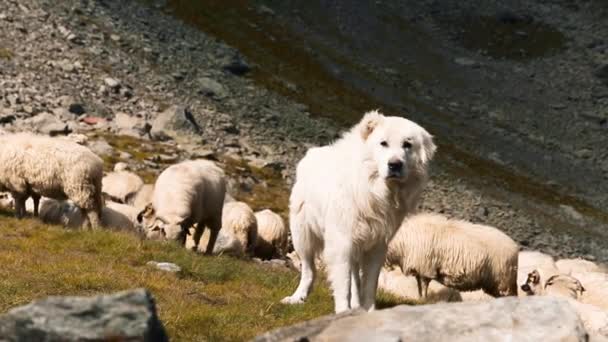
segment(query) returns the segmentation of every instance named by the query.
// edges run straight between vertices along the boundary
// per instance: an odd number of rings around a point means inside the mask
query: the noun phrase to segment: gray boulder
[[[191,112],[185,106],[172,106],[158,115],[153,122],[150,132],[153,139],[160,140],[166,140],[173,136],[177,136],[176,130],[184,130],[193,132],[198,134],[202,134],[202,130]]]
[[[152,341],[169,341],[164,328],[157,315],[154,300],[150,293],[144,289],[136,289],[109,295],[104,295],[93,297],[64,297],[56,296],[33,302],[27,305],[10,310],[7,314],[0,316],[0,341]]]
[[[588,336],[577,314],[567,301],[552,297],[535,297],[517,298],[511,297],[482,302],[449,303],[417,306],[399,306],[389,309],[366,313],[360,310],[350,312],[337,316],[330,316],[284,328],[278,329],[257,337],[254,341],[587,341]]]

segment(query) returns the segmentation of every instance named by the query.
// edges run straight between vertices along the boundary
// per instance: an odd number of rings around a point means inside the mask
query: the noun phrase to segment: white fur
[[[586,260],[578,258],[573,259],[563,259],[559,260],[555,263],[560,273],[567,274],[587,272],[603,272],[606,270],[597,264],[591,261]]]
[[[103,161],[86,147],[65,139],[54,138],[24,133],[19,133],[0,136],[0,191],[10,191],[13,197],[16,214],[19,218],[25,215],[25,202],[30,195],[34,200],[34,214],[38,215],[38,202],[41,196],[62,200],[69,199],[87,213],[87,221],[93,228],[98,226],[103,205],[102,192]]]
[[[430,134],[414,122],[398,117],[386,117],[375,111],[365,114],[362,120],[340,139],[331,145],[309,149],[297,166],[295,183],[290,196],[290,229],[295,250],[301,258],[302,266],[300,282],[293,295],[285,298],[281,302],[289,304],[303,303],[309,294],[314,278],[314,257],[322,252],[328,271],[328,276],[333,292],[335,311],[340,312],[361,306],[374,311],[378,277],[383,264],[388,244],[404,217],[415,210],[427,178],[427,165],[436,150]],[[391,171],[389,161],[394,166]]]
[[[608,310],[608,274],[601,272],[582,272],[578,273],[572,273],[571,276],[579,280],[585,289],[580,299],[581,302],[594,305],[604,310]]]
[[[178,241],[184,245],[189,228],[196,224],[197,228],[194,235],[194,240],[197,245],[206,226],[211,230],[211,235],[205,254],[211,254],[222,224],[222,211],[226,189],[226,182],[223,170],[210,161],[206,160],[189,160],[170,166],[161,173],[155,184],[152,204],[146,207],[138,217],[138,222],[143,224],[144,230],[149,238],[157,238]]]
[[[127,199],[127,203],[132,206],[141,210],[142,210],[147,206],[152,203],[154,192],[154,184],[144,184],[135,194],[131,196]]]
[[[536,251],[520,251],[518,258],[518,270],[517,283],[520,285],[526,284],[529,274],[535,270],[538,272],[542,279],[546,280],[552,276],[560,273],[552,256]],[[525,296],[526,293],[519,291],[519,296]]]
[[[120,171],[116,172],[111,172],[102,178],[102,192],[112,201],[120,203],[128,203],[129,199],[135,195],[141,189],[144,184],[143,180],[137,175],[128,171]]]
[[[55,224],[62,225],[69,228],[80,228],[85,222],[85,217],[81,209],[74,205],[73,201],[59,201],[47,198],[42,198],[40,206],[40,218],[42,222],[49,224]],[[118,229],[132,231],[134,230],[134,224],[138,211],[134,208],[123,204],[111,202],[106,202],[106,205],[103,207],[101,217],[101,225],[106,228]]]
[[[424,298],[430,280],[434,279],[446,286],[465,291],[481,289],[493,296],[517,295],[517,269],[518,245],[508,236],[496,228],[448,218],[440,215],[423,213],[406,218],[389,246],[387,261],[390,265],[398,265],[406,275],[415,275],[419,282],[420,295]]]
[[[415,277],[404,275],[399,268],[389,268],[383,267],[380,274],[378,282],[378,288],[384,291],[407,300],[419,300],[425,303],[448,302],[452,302],[461,301],[461,297],[459,292],[453,289],[447,287],[435,281],[431,281],[429,285],[428,297],[424,299],[420,297],[418,290],[417,282]]]
[[[258,235],[255,248],[255,256],[264,259],[270,259],[285,256],[287,252],[288,242],[288,236],[289,232],[281,216],[268,209],[266,209],[255,213],[258,227]]]

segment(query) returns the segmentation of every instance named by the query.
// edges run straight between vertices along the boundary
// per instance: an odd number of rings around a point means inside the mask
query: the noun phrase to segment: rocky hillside
[[[604,159],[603,134],[587,137],[587,130],[603,130],[606,123],[599,117],[567,116],[575,107],[590,111],[605,107],[600,76],[588,76],[586,83],[567,83],[564,75],[588,73],[562,61],[570,55],[546,56],[521,65],[493,57],[490,50],[478,58],[468,50],[456,47],[439,51],[443,62],[425,66],[416,62],[430,57],[425,54],[397,65],[386,62],[371,69],[369,54],[357,53],[365,61],[344,60],[346,37],[363,34],[353,30],[353,20],[372,8],[310,6],[311,12],[283,7],[280,3],[198,2],[200,7],[187,7],[188,1],[150,2],[93,0],[50,1],[46,0],[6,0],[0,8],[0,120],[5,130],[30,129],[52,134],[83,132],[92,136],[98,153],[105,153],[108,164],[124,160],[152,177],[166,164],[188,157],[207,157],[222,160],[232,176],[230,193],[251,202],[254,208],[271,207],[284,212],[295,164],[309,146],[327,143],[365,110],[379,106],[389,113],[404,112],[433,132],[439,141],[439,154],[422,208],[501,227],[523,245],[558,256],[577,256],[608,261],[605,234],[608,218],[601,209],[603,182],[597,165]],[[401,22],[405,7],[377,2],[383,8],[373,18],[394,12],[395,28],[420,22],[452,45],[447,26],[436,25],[444,16],[462,9],[422,2],[406,23]],[[374,51],[378,57],[395,52],[381,50],[378,37],[396,37],[397,33],[379,27],[352,49],[360,52],[375,38]],[[379,86],[390,80],[410,102],[395,101]],[[576,55],[580,43],[567,38],[555,46]],[[378,80],[377,94],[371,97],[365,88],[374,85],[360,74]],[[341,19],[326,27],[328,17],[316,16],[320,9]],[[557,178],[550,181],[529,170],[546,170]],[[439,72],[461,81],[452,84],[435,76]],[[572,98],[557,90],[571,88],[582,93]],[[602,50],[602,44],[590,41],[586,51]],[[538,140],[565,142],[541,144],[530,143],[536,135]],[[531,5],[530,12],[537,18],[542,7]],[[421,39],[415,30],[402,39]],[[551,108],[529,105],[535,101],[549,104]],[[489,9],[479,7],[479,15],[489,16]],[[467,27],[452,31],[467,37]],[[521,92],[521,97],[513,98],[506,90]],[[311,30],[325,26],[332,34]],[[320,36],[331,40],[312,44]],[[580,15],[591,12],[593,8],[583,8]],[[473,90],[460,85],[477,84]],[[393,41],[390,46],[409,46]],[[320,23],[307,22],[314,16]],[[541,98],[542,91],[552,94]]]

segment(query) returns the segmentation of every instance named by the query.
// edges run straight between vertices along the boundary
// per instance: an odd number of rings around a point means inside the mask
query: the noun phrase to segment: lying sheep
[[[517,284],[524,284],[527,280],[529,274],[535,270],[539,273],[542,279],[546,280],[551,276],[560,273],[552,256],[536,251],[520,251],[518,258],[518,269]],[[519,294],[525,296],[525,291]]]
[[[517,295],[517,272],[518,246],[510,237],[495,228],[447,218],[436,214],[418,214],[405,219],[402,225],[389,245],[387,264],[400,266],[404,274],[416,276],[420,297],[426,298],[430,280],[434,279],[446,286],[465,291],[481,289],[493,296]]]
[[[548,295],[578,299],[581,297],[585,289],[579,280],[569,275],[559,274],[552,275],[543,282],[543,277],[538,270],[534,270],[529,273],[525,282],[521,286],[521,290],[527,295]]]
[[[281,217],[277,214],[268,209],[266,209],[255,213],[258,226],[258,236],[255,248],[255,255],[260,258],[265,259],[269,259],[286,256],[287,248],[289,231]]]
[[[41,221],[47,224],[53,224],[62,225],[69,228],[80,228],[85,222],[85,216],[80,208],[75,205],[72,201],[58,201],[53,199],[43,198],[40,205],[40,217]],[[134,223],[139,211],[132,207],[123,204],[111,202],[107,202],[102,210],[101,219],[101,225],[107,228],[134,231]]]
[[[25,133],[18,133],[0,136],[0,191],[10,191],[14,199],[15,212],[18,218],[22,218],[25,214],[25,202],[29,196],[34,199],[34,215],[38,214],[39,201],[41,196],[62,200],[69,199],[86,213],[87,224],[94,228],[98,226],[103,205],[102,191],[103,161],[87,148],[76,143],[63,139],[47,137]]]
[[[217,237],[212,253],[214,255],[223,255],[225,254],[235,256],[243,256],[246,250],[246,249],[238,239],[232,234],[221,229]],[[194,236],[196,229],[196,225],[190,229],[189,233],[187,236],[185,246],[188,249],[205,254],[206,248],[203,246],[207,246],[211,235],[209,230],[205,230],[200,239],[198,245],[194,241]]]
[[[569,275],[561,274],[553,275],[543,282],[542,276],[535,270],[530,272],[526,281],[521,287],[524,292],[528,295],[537,295],[556,296],[566,298],[575,309],[588,332],[591,333],[598,333],[605,336],[608,332],[608,313],[594,302],[587,302],[589,297],[594,297],[586,294],[586,290],[578,279]],[[595,302],[599,299],[604,299],[595,297]]]
[[[556,266],[560,273],[566,274],[586,272],[602,272],[605,270],[595,263],[594,262],[578,258],[574,259],[561,259],[556,262]]]
[[[142,210],[147,206],[152,203],[153,196],[154,192],[154,184],[144,184],[139,190],[138,192],[131,196],[127,197],[127,204],[139,209]]]
[[[380,274],[378,282],[378,288],[386,292],[407,300],[420,300],[416,278],[411,276],[405,276],[399,268],[389,268],[383,267]],[[431,281],[429,284],[429,292],[427,298],[423,300],[425,303],[448,302],[462,301],[459,292],[453,289],[447,287],[435,281]]]
[[[128,171],[119,171],[117,172],[111,172],[102,178],[102,190],[107,199],[119,203],[129,203],[130,198],[134,197],[144,184],[143,180],[137,175]]]
[[[581,282],[585,289],[580,299],[581,302],[594,305],[604,310],[608,310],[608,274],[601,272],[576,272],[571,274],[571,276],[577,279]]]
[[[195,223],[197,228],[193,237],[197,246],[206,226],[211,232],[205,254],[211,254],[222,224],[222,211],[226,188],[226,182],[223,170],[216,166],[213,162],[206,160],[189,160],[170,166],[161,173],[155,184],[152,204],[147,206],[138,216],[138,222],[143,225],[147,236],[154,239],[165,239],[179,241],[183,246],[188,231]]]

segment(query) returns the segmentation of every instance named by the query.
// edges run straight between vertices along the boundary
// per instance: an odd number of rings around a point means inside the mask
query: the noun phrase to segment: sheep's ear
[[[423,165],[426,165],[433,157],[437,149],[437,147],[433,140],[433,136],[425,130],[422,135],[422,143],[420,153],[420,159]]]
[[[147,218],[153,216],[155,213],[154,209],[152,205],[153,204],[149,204],[137,215],[137,219],[138,223],[142,223],[144,218]]]
[[[378,110],[374,110],[366,113],[361,121],[358,126],[359,132],[363,140],[367,140],[367,139],[378,125],[381,123],[384,117]]]

